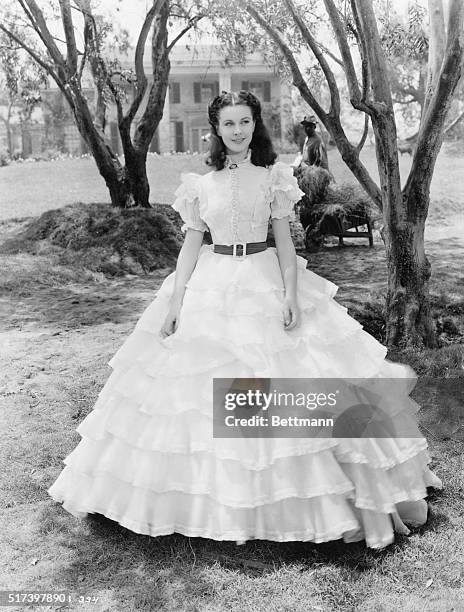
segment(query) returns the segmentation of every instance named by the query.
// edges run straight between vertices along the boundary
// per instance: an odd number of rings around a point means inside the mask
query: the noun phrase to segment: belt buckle
[[[237,242],[232,244],[233,247],[232,256],[236,258],[244,259],[246,256],[246,242]],[[237,255],[237,246],[239,246],[242,245],[242,255]]]

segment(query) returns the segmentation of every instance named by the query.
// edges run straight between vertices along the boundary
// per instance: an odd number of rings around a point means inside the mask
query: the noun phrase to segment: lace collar
[[[224,167],[227,168],[233,166],[231,167],[236,167],[240,166],[245,165],[251,161],[251,149],[249,148],[247,152],[247,156],[242,160],[238,162],[236,162],[232,161],[230,157],[226,155]]]

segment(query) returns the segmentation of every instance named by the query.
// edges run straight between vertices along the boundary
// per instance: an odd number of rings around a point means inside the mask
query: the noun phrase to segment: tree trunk
[[[388,276],[386,309],[387,315],[387,345],[392,346],[436,346],[435,338],[429,303],[429,292],[430,264],[426,258],[424,244],[424,227],[427,214],[427,206],[414,207],[416,203],[411,201],[402,193],[397,150],[397,132],[390,87],[387,77],[386,63],[372,5],[370,0],[355,0],[359,17],[364,33],[369,33],[369,43],[367,52],[372,82],[372,123],[375,135],[377,163],[380,179],[383,206],[384,230]],[[428,189],[421,195],[428,199]],[[426,211],[422,216],[419,211]]]
[[[417,208],[418,203],[404,197],[401,188],[396,148],[396,126],[393,114],[387,112],[374,115],[372,119],[376,140],[376,150],[382,191],[384,228],[383,238],[385,243],[388,275],[386,309],[386,342],[388,346],[406,347],[411,346],[421,346],[436,347],[437,345],[429,302],[429,281],[431,273],[431,267],[425,253],[424,232],[426,215],[421,216],[412,212],[425,209]],[[420,205],[428,210],[423,198],[429,199],[428,192],[420,194]]]
[[[104,179],[110,193],[112,206],[123,208],[128,208],[137,206],[150,207],[148,200],[149,192],[148,178],[146,172],[146,154],[138,155],[132,145],[124,147],[126,166],[123,166],[116,155],[105,141],[105,137],[101,130],[96,126],[85,98],[78,89],[73,91],[72,102],[72,110],[80,133],[88,145],[93,155],[99,171]]]
[[[87,144],[108,187],[113,207],[149,207],[149,185],[146,170],[147,151],[162,115],[170,68],[169,53],[173,45],[205,15],[201,14],[188,18],[188,25],[167,46],[170,9],[170,3],[166,0],[153,0],[147,13],[138,38],[135,55],[136,95],[127,112],[123,111],[122,97],[117,86],[112,80],[112,71],[102,56],[97,22],[92,13],[91,1],[87,0],[77,0],[72,6],[70,0],[60,0],[61,19],[65,40],[59,39],[60,43],[66,43],[66,56],[61,52],[42,12],[35,0],[26,0],[20,4],[32,27],[40,38],[46,49],[46,57],[37,52],[14,33],[0,23],[0,30],[26,51],[35,62],[55,81],[69,105],[79,132]],[[108,91],[110,92],[117,109],[119,129],[123,146],[126,166],[123,166],[105,138],[104,134]],[[148,102],[136,129],[134,141],[131,140],[131,127],[147,89],[147,82],[143,62],[147,36],[153,28],[152,46],[153,83],[148,94]],[[98,92],[95,118],[82,89],[81,78],[85,62],[89,62]],[[84,20],[84,52],[80,62],[77,48],[72,15],[73,8],[82,13]]]
[[[428,200],[428,193],[421,194],[419,203],[411,198],[406,199],[402,192],[399,183],[395,185],[390,184],[389,192],[386,196],[384,207],[384,239],[385,243],[388,275],[386,309],[386,337],[387,345],[400,347],[419,346],[436,347],[437,343],[431,313],[429,298],[429,281],[431,273],[431,266],[425,254],[424,233],[426,215],[420,216],[412,212],[420,210],[419,205],[424,206],[424,198]],[[393,142],[394,136],[389,135]]]
[[[393,226],[385,226],[385,237],[387,258],[388,278],[386,308],[386,333],[388,345],[400,347],[423,346],[434,348],[437,344],[429,301],[429,281],[431,273],[431,265],[425,254],[424,241],[425,219],[418,221],[412,221],[405,218],[400,220]]]
[[[427,73],[425,89],[425,93],[421,123],[425,119],[426,111],[433,95],[437,77],[440,72],[441,64],[445,53],[446,35],[445,30],[444,9],[442,0],[428,0],[429,16],[430,23],[429,24],[430,29]]]
[[[8,118],[5,122],[6,131],[7,135],[7,145],[8,155],[10,159],[13,159],[14,152],[13,149],[13,143],[12,132],[11,128],[10,119]]]
[[[146,153],[132,150],[134,151],[126,156],[126,173],[127,181],[130,187],[131,193],[133,197],[133,206],[139,206],[145,208],[150,208],[149,199],[149,184],[146,169]]]
[[[11,120],[12,108],[13,104],[11,101],[8,106],[7,117],[5,121],[5,125],[7,134],[7,140],[8,154],[11,160],[13,158],[14,152],[12,132],[11,125]]]
[[[89,134],[89,130],[79,130],[81,134],[87,143],[94,157],[97,167],[107,186],[109,191],[112,205],[116,207],[125,208],[134,206],[135,199],[131,189],[130,181],[128,180],[126,170],[119,161],[109,147],[105,145],[103,138],[93,127],[94,134]]]
[[[150,208],[149,197],[149,184],[146,169],[146,155],[144,156],[134,152],[126,157],[126,165],[115,164],[114,160],[109,153],[102,155],[101,151],[95,151],[93,152],[98,168],[106,183],[110,194],[112,205],[121,208],[128,208],[137,207]]]
[[[112,176],[104,179],[109,191],[112,205],[119,208],[128,208],[134,205],[133,204],[134,200],[127,181],[125,180],[120,180],[117,176]]]
[[[387,336],[391,342],[411,346],[423,344],[430,347],[437,346],[431,316],[428,294],[430,274],[430,264],[425,254],[424,243],[424,227],[430,200],[430,185],[436,160],[442,143],[445,119],[456,87],[459,81],[463,54],[461,43],[463,8],[460,0],[450,1],[446,45],[444,39],[443,6],[441,0],[430,0],[430,14],[433,42],[429,59],[429,80],[416,149],[410,173],[403,190],[403,201],[396,215],[390,217],[390,237],[392,244],[388,263],[390,267],[396,261],[397,269],[396,274],[389,268],[390,274],[387,303],[388,318]],[[402,332],[403,338],[398,343]]]

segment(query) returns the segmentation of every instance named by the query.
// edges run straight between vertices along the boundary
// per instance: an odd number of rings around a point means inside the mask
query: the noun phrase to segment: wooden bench
[[[366,214],[364,210],[347,213],[343,215],[326,213],[321,218],[317,217],[312,211],[304,206],[305,197],[303,197],[298,210],[300,219],[305,232],[305,245],[307,250],[311,251],[318,248],[322,244],[324,236],[334,235],[338,237],[340,247],[344,245],[344,238],[367,238],[369,243],[369,247],[373,247],[374,243],[373,238],[373,224],[371,218]],[[365,231],[359,229],[363,226],[367,227]]]

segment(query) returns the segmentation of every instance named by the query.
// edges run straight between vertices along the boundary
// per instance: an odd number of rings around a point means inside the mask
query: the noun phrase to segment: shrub
[[[305,192],[307,200],[305,205],[311,207],[322,202],[326,195],[331,180],[331,176],[329,172],[323,168],[315,166],[309,166],[305,165],[298,168],[296,174],[300,188]]]
[[[3,167],[9,165],[9,164],[11,161],[11,160],[7,152],[3,150],[1,151],[0,152],[0,167]]]
[[[49,161],[60,158],[63,154],[59,149],[55,148],[49,148],[44,150],[37,154],[30,156],[36,161]]]

